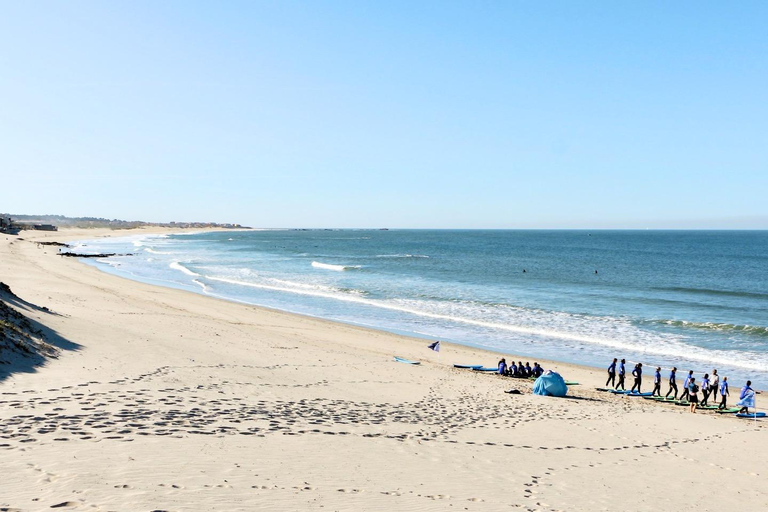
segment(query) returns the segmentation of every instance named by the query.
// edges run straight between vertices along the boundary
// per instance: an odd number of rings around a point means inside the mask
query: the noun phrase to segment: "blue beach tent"
[[[552,371],[548,371],[536,379],[533,388],[533,393],[537,395],[562,397],[566,395],[568,389],[563,378],[557,373]]]

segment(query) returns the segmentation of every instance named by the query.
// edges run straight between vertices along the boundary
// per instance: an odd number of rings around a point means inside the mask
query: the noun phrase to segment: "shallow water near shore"
[[[761,388],[768,377],[768,231],[542,231],[418,230],[254,230],[230,232],[208,232],[184,235],[148,235],[80,241],[74,250],[80,252],[132,254],[87,262],[115,274],[145,282],[181,288],[223,298],[387,330],[507,352],[600,367],[615,356],[646,365],[710,371],[715,366],[735,384],[749,377]]]

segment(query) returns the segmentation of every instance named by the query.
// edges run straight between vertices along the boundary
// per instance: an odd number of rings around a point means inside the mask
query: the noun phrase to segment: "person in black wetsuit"
[[[754,393],[754,391],[751,387],[751,381],[748,380],[743,388],[742,388],[739,399],[740,399],[740,402],[746,398],[750,393]],[[749,406],[743,406],[738,413],[749,413]],[[737,403],[737,405],[741,405],[741,403]]]
[[[654,374],[654,387],[652,392],[652,396],[661,396],[660,390],[661,376],[660,372],[661,368],[657,367]]]
[[[616,390],[618,390],[620,386],[622,390],[625,390],[624,379],[625,381],[625,359],[622,359],[619,365],[618,374],[619,378],[619,382],[615,387]]]
[[[678,388],[676,384],[676,372],[677,368],[673,367],[669,375],[669,389],[665,397],[667,399],[674,389],[674,399],[677,399]]]
[[[606,387],[610,385],[615,386],[616,369],[617,359],[618,358],[614,358],[612,362],[609,366],[607,370],[608,374],[608,379],[606,383]]]
[[[680,401],[682,401],[686,400],[690,398],[690,394],[689,385],[691,381],[693,378],[693,370],[690,370],[684,382],[684,390],[682,394],[681,393]]]
[[[725,376],[720,386],[721,401],[718,408],[719,410],[723,410],[727,407],[726,403],[727,397],[729,394],[728,387],[729,389],[728,382],[728,378],[729,377]]]
[[[709,374],[705,374],[700,386],[700,389],[702,393],[702,398],[699,404],[700,407],[703,407],[707,405],[707,401],[709,397],[710,393],[710,385]]]
[[[637,363],[635,367],[632,372],[632,374],[634,377],[634,383],[630,391],[633,392],[637,389],[637,393],[641,393],[642,373],[642,363]]]

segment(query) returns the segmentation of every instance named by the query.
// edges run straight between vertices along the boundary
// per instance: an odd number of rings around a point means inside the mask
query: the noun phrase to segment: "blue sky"
[[[646,228],[768,228],[768,2],[411,2],[169,2],[0,2],[0,177],[4,183],[0,211],[95,216],[156,221],[191,220],[231,221],[262,227]]]

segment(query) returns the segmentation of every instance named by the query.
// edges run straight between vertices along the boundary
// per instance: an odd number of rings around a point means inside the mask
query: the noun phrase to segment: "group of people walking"
[[[517,364],[513,361],[508,366],[504,357],[498,362],[498,373],[505,376],[521,378],[538,377],[544,373],[544,369],[536,361],[533,367],[531,367],[529,362],[526,362],[524,366],[520,360]]]
[[[698,406],[707,406],[710,397],[715,403],[719,392],[721,399],[717,409],[726,409],[726,404],[729,391],[728,377],[723,377],[722,383],[716,369],[712,369],[712,374],[705,373],[699,385],[696,380],[693,369],[689,371],[683,383],[683,391],[680,397],[680,401],[688,401],[690,405],[690,411],[695,412]],[[615,390],[625,390],[626,360],[614,358],[607,369],[608,379],[605,386],[613,385]],[[674,401],[678,399],[677,368],[673,366],[668,377],[669,388],[664,398],[672,396]],[[641,393],[643,367],[642,363],[636,363],[632,372],[634,383],[630,391]],[[651,396],[661,396],[661,367],[656,367],[654,375],[654,386]],[[739,399],[742,401],[755,392],[751,387],[751,381],[747,381],[741,391]],[[748,412],[748,406],[743,406],[740,412]],[[702,395],[701,402],[699,398],[699,391]],[[619,380],[616,382],[617,374]]]

